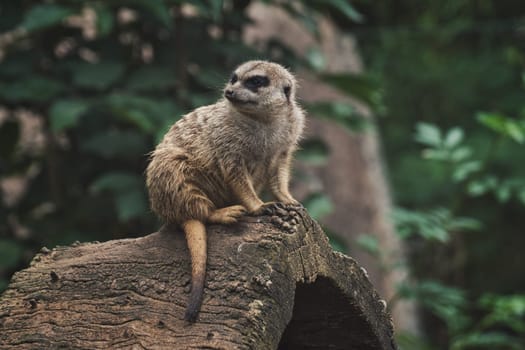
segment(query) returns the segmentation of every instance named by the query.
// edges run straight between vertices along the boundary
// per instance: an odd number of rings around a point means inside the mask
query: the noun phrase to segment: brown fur
[[[173,125],[152,154],[151,161],[147,169],[147,185],[152,209],[165,223],[180,225],[185,232],[192,261],[192,288],[185,318],[192,323],[196,320],[202,300],[206,263],[206,236],[204,223],[230,224],[247,211],[259,215],[264,204],[257,194],[266,187],[277,200],[286,204],[298,204],[290,194],[288,188],[290,164],[304,125],[304,114],[295,101],[296,81],[288,71],[278,64],[264,61],[249,61],[238,67],[234,73],[237,79],[233,79],[225,86],[225,97],[212,105],[200,107],[186,115]],[[254,76],[267,77],[267,86],[250,86]]]

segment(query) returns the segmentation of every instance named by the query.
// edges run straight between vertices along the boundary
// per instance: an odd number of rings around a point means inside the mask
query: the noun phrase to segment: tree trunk
[[[176,229],[168,228],[141,238],[116,240],[103,243],[89,243],[43,250],[33,260],[30,267],[15,274],[8,288],[0,299],[0,348],[5,349],[304,349],[394,349],[392,324],[384,303],[375,292],[364,271],[354,260],[332,250],[324,233],[303,209],[276,209],[273,215],[246,218],[232,226],[208,226],[208,267],[204,301],[198,321],[194,324],[185,323],[183,316],[190,285],[190,264],[184,235]]]

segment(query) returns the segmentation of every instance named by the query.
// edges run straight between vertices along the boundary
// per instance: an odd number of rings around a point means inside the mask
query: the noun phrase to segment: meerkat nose
[[[228,98],[233,98],[234,96],[234,91],[232,90],[226,90],[225,93],[225,97]]]

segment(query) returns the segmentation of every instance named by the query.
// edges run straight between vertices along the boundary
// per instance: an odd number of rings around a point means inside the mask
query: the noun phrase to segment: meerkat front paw
[[[290,197],[283,200],[279,200],[279,202],[286,206],[302,206],[300,202],[295,199]]]
[[[297,231],[297,227],[299,223],[299,214],[296,210],[303,207],[299,202],[295,201],[295,203],[291,204],[287,204],[280,202],[270,202],[264,203],[261,207],[254,211],[250,212],[250,215],[259,215],[270,216],[272,224],[273,224],[281,229],[286,232],[292,234]]]
[[[244,215],[247,211],[244,206],[238,205],[237,205],[227,207],[219,209],[212,212],[208,218],[208,222],[212,223],[221,224],[231,224],[237,222],[238,218]]]
[[[253,216],[270,215],[274,215],[276,210],[283,210],[284,208],[284,204],[280,202],[270,201],[272,202],[266,202],[261,205],[257,208],[253,210],[251,210],[249,214]]]

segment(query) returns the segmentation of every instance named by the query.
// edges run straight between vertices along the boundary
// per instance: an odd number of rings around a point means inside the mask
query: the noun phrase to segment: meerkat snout
[[[230,100],[234,98],[234,94],[233,90],[229,89],[227,89],[226,91],[225,89],[224,96],[229,100]]]

